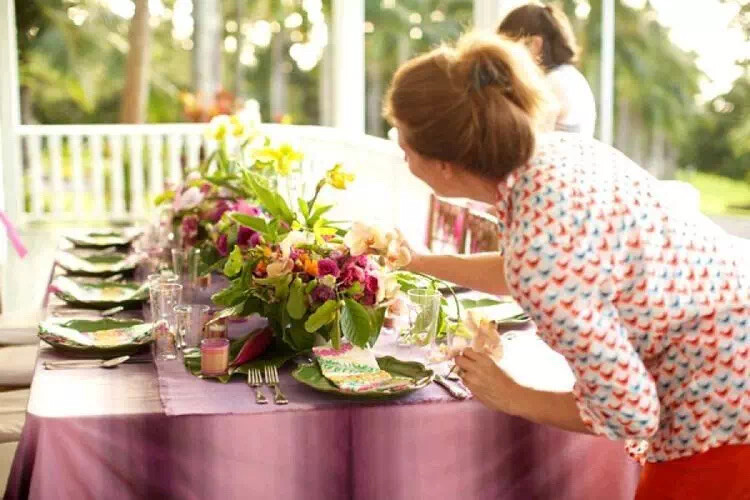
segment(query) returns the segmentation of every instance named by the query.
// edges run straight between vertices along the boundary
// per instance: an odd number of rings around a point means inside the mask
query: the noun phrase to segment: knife
[[[437,383],[447,390],[448,393],[454,398],[460,400],[464,400],[469,398],[470,394],[462,389],[458,385],[447,380],[444,376],[436,374],[434,378],[435,382]]]

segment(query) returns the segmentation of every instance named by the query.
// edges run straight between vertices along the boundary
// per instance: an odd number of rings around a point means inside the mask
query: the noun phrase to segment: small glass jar
[[[201,374],[205,376],[218,376],[226,374],[229,362],[229,340],[226,338],[206,338],[201,341],[200,352],[201,350]]]
[[[203,334],[203,338],[228,338],[228,329],[226,321],[223,317],[222,319],[210,323],[205,326]]]

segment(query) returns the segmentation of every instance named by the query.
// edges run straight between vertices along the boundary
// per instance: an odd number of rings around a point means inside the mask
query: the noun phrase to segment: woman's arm
[[[537,390],[520,385],[508,375],[487,355],[467,348],[456,360],[457,365],[463,370],[462,375],[463,380],[474,396],[487,407],[542,424],[550,425],[569,431],[592,434],[591,429],[585,425],[572,392],[556,392]]]
[[[419,255],[413,254],[411,262],[405,269],[408,271],[424,273],[455,284],[494,295],[506,295],[510,293],[505,278],[503,258],[497,251],[467,255]]]

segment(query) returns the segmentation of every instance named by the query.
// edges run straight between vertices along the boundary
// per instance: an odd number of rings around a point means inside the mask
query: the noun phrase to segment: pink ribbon
[[[21,239],[16,228],[15,227],[8,218],[4,211],[0,211],[0,220],[5,227],[7,235],[10,241],[17,253],[21,258],[24,258],[28,252]]]

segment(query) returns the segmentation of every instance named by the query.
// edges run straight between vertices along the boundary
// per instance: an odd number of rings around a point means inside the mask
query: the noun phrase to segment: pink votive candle
[[[229,340],[226,338],[206,338],[201,341],[201,374],[208,376],[216,376],[226,374],[229,361]]]

